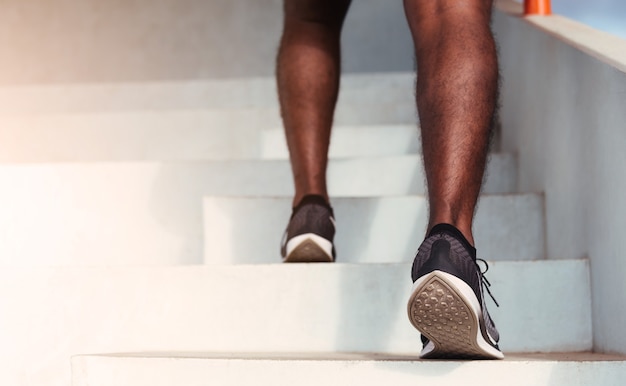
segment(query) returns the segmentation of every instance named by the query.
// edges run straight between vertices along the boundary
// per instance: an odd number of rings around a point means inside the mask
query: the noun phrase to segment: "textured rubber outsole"
[[[421,357],[427,359],[502,359],[504,354],[487,342],[483,334],[486,334],[479,304],[470,287],[452,275],[439,271],[434,271],[416,281],[407,308],[410,321],[432,344],[427,346],[422,352]],[[464,284],[468,288],[461,288]]]
[[[313,238],[304,238],[286,255],[283,261],[287,263],[325,262],[332,262],[334,261],[333,257],[326,252]]]

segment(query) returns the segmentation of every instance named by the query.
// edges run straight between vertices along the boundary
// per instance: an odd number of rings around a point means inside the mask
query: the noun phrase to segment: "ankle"
[[[299,206],[304,203],[311,202],[322,204],[322,203],[326,206],[330,207],[330,202],[329,197],[327,193],[309,193],[305,194],[296,194],[293,199],[292,203],[292,207],[295,208]]]
[[[464,237],[471,246],[475,248],[475,242],[473,236],[471,224],[464,224],[459,222],[451,221],[439,221],[435,222],[431,221],[428,226],[426,234],[428,235],[436,225],[442,224],[446,224],[451,226],[457,229]]]

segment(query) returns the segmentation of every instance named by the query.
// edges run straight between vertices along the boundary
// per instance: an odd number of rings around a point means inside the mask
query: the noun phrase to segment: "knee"
[[[348,10],[351,0],[284,0],[285,27],[294,26],[312,26],[329,30],[338,31],[340,30]]]
[[[423,24],[427,24],[439,26],[443,28],[447,26],[451,27],[459,23],[472,23],[489,24],[493,2],[492,0],[404,0],[405,13],[411,28],[417,28]]]

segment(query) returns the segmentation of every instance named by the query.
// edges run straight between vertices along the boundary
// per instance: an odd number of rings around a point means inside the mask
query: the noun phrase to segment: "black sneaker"
[[[413,326],[420,331],[424,345],[420,356],[424,358],[459,359],[500,359],[504,357],[498,346],[499,334],[486,309],[483,287],[491,295],[487,287],[488,283],[477,265],[476,252],[458,229],[448,224],[439,224],[433,228],[418,250],[412,269],[413,289],[407,306],[409,318]]]
[[[332,209],[323,197],[315,195],[306,195],[293,210],[292,214],[281,244],[281,253],[284,262],[333,262],[335,258],[335,250],[333,244],[333,240],[335,232],[335,221]]]

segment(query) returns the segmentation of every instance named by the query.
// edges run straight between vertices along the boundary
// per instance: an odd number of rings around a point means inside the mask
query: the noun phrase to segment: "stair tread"
[[[400,386],[414,385],[421,382],[436,386],[455,384],[492,386],[501,385],[521,386],[532,385],[621,385],[626,374],[626,357],[586,353],[513,354],[501,361],[455,361],[419,360],[412,356],[383,356],[366,354],[337,354],[313,356],[274,354],[258,356],[225,355],[221,357],[208,354],[180,354],[176,357],[146,356],[79,356],[73,358],[72,365],[75,372],[75,386],[96,386],[114,384],[118,386],[130,385],[135,383],[157,386],[185,384],[191,386],[217,382],[221,385],[238,385],[251,383],[281,385],[317,385],[324,384],[339,385],[350,384],[371,385],[392,384]],[[158,368],[157,373],[148,369]]]
[[[270,361],[385,361],[421,362],[433,365],[445,362],[433,360],[420,359],[418,354],[395,353],[357,352],[172,352],[162,351],[160,352],[139,352],[92,354],[82,354],[77,356],[85,357],[134,358],[157,358],[196,359],[247,360]],[[626,355],[608,354],[585,351],[583,352],[519,353],[505,353],[504,362],[626,362]],[[468,360],[446,360],[447,363],[453,362],[468,363]]]

